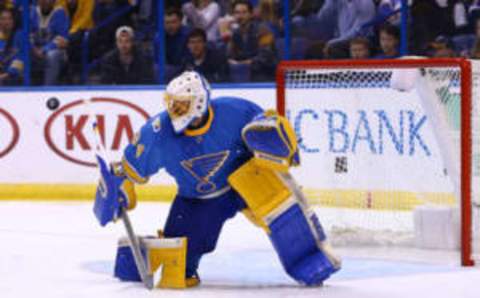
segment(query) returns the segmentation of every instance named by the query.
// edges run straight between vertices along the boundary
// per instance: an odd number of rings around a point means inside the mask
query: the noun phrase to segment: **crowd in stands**
[[[285,23],[283,18],[284,0],[164,0],[164,17],[157,17],[157,4],[162,1],[148,0],[30,0],[29,33],[23,34],[23,8],[21,0],[0,0],[0,86],[22,85],[25,57],[29,55],[32,85],[104,84],[113,85],[158,83],[159,64],[163,66],[166,81],[186,69],[194,69],[205,75],[212,82],[256,82],[273,81],[276,67],[285,54]],[[290,7],[291,59],[383,59],[400,57],[401,15],[401,0],[289,0]],[[439,57],[468,57],[480,60],[480,0],[408,0],[408,55]],[[164,34],[157,33],[158,21],[164,19]]]

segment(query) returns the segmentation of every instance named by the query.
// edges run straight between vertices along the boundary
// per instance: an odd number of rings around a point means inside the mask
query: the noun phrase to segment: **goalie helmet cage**
[[[456,163],[459,179],[452,178],[453,191],[460,209],[460,248],[461,264],[465,266],[474,266],[474,260],[472,253],[472,210],[472,185],[472,128],[472,94],[474,86],[472,76],[480,71],[472,68],[473,61],[460,58],[452,59],[398,59],[376,60],[339,60],[283,61],[278,65],[276,76],[277,100],[277,109],[280,114],[287,115],[293,123],[297,134],[304,128],[313,130],[298,120],[299,116],[293,120],[294,115],[291,110],[300,109],[303,104],[308,105],[313,101],[321,103],[332,96],[340,103],[343,99],[343,92],[337,98],[333,93],[348,89],[351,94],[365,90],[374,98],[376,88],[390,88],[393,93],[402,94],[398,89],[405,88],[408,93],[409,84],[418,84],[418,77],[408,77],[408,71],[418,72],[420,76],[434,77],[431,81],[444,81],[444,85],[457,91],[460,95],[460,105],[457,109],[461,116],[458,125],[460,132],[456,146],[461,147],[455,151],[459,158],[448,161],[443,159],[449,159],[454,153],[448,151],[439,153],[442,159],[444,172],[454,176]],[[392,89],[392,80],[398,72],[402,75],[402,71],[406,71],[405,80],[397,89]],[[343,172],[347,157],[343,156],[335,161],[335,171]],[[318,120],[322,114],[314,109],[306,107],[303,111],[304,115],[310,113],[311,118]],[[432,111],[424,111],[429,120],[437,117],[430,117],[429,113],[438,113],[439,104],[435,103]],[[439,137],[451,143],[445,132],[437,131],[435,139]],[[322,151],[321,145],[309,152],[301,152],[301,156]],[[312,140],[304,140],[301,135],[299,141],[301,147],[303,142],[307,142]],[[372,136],[368,133],[363,136],[364,141]],[[362,105],[368,106],[371,102],[367,99]],[[440,140],[435,140],[442,146],[448,146]],[[317,177],[325,176],[326,171],[322,171]],[[423,109],[431,108],[421,103]],[[354,94],[353,99],[363,98]],[[423,96],[429,96],[428,92],[423,92]],[[333,118],[331,110],[327,116]],[[308,92],[308,99],[302,92]],[[303,143],[303,151],[308,147]],[[330,134],[330,147],[332,143],[332,138]],[[299,184],[304,185],[300,177]],[[442,130],[438,127],[432,130]],[[357,149],[354,144],[353,152]],[[317,137],[323,138],[320,133]],[[327,94],[320,90],[326,90]],[[370,191],[366,191],[370,197]],[[404,138],[400,131],[399,135]],[[383,115],[382,121],[386,119]],[[329,120],[331,126],[333,121]]]

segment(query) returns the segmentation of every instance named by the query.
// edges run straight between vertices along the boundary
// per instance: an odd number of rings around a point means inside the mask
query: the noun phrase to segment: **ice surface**
[[[416,262],[400,262],[395,260],[371,258],[374,252],[364,248],[363,257],[352,257],[348,249],[339,249],[344,259],[343,269],[326,282],[322,288],[308,288],[297,285],[283,271],[267,238],[260,229],[254,227],[239,214],[225,226],[216,251],[204,257],[199,270],[202,280],[201,287],[185,290],[161,290],[148,291],[138,283],[120,282],[112,276],[113,262],[117,238],[124,235],[123,225],[117,224],[101,228],[97,223],[91,210],[93,204],[85,202],[51,202],[47,203],[33,202],[0,202],[0,298],[33,298],[37,297],[60,298],[71,298],[184,297],[326,297],[330,298],[349,297],[418,297],[424,295],[437,298],[445,297],[480,298],[480,270],[463,268],[453,265]],[[154,234],[157,228],[161,228],[168,212],[169,203],[141,203],[130,215],[137,234]]]

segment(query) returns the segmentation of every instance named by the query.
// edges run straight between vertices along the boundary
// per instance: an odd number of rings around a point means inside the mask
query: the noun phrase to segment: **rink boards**
[[[438,151],[425,114],[407,100],[398,98],[395,105],[380,99],[370,108],[339,104],[328,94],[316,94],[314,98],[330,98],[326,101],[316,101],[314,107],[300,101],[286,112],[300,138],[300,148],[303,166],[294,172],[313,202],[325,205],[380,209],[409,209],[418,203],[420,192],[423,199],[439,200],[443,202],[453,202],[452,187],[438,162]],[[122,149],[147,118],[163,110],[162,102],[163,88],[105,88],[101,89],[50,89],[46,91],[26,90],[0,93],[0,199],[91,199],[97,175],[94,165],[89,127],[91,112],[82,104],[82,99],[93,98],[93,113],[100,125],[109,155],[112,160],[120,159]],[[273,85],[249,85],[240,87],[226,86],[214,88],[213,97],[224,96],[238,96],[254,101],[264,108],[275,108],[275,89]],[[143,200],[170,200],[175,193],[174,180],[165,173],[161,173],[151,179],[149,185],[138,187],[139,197]],[[362,184],[362,175],[373,175],[377,180],[375,189]],[[59,98],[60,106],[53,110],[47,109],[46,102],[53,97]],[[386,167],[407,179],[396,179],[385,174]]]

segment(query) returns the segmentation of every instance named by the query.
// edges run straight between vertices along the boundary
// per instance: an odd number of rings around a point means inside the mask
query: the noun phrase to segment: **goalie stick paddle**
[[[125,227],[130,247],[132,251],[135,263],[138,269],[139,274],[144,285],[149,289],[153,289],[154,286],[153,275],[149,274],[146,266],[145,261],[141,252],[140,246],[138,238],[134,232],[130,219],[125,208],[121,207],[120,217]],[[91,99],[87,100],[84,100],[84,103],[87,108],[90,118],[92,122],[92,128],[94,136],[94,149],[95,159],[98,160],[97,157],[102,158],[106,162],[109,167],[111,167],[107,154],[106,150],[102,142],[99,130],[97,124],[96,119],[94,115],[93,110],[90,104]]]

